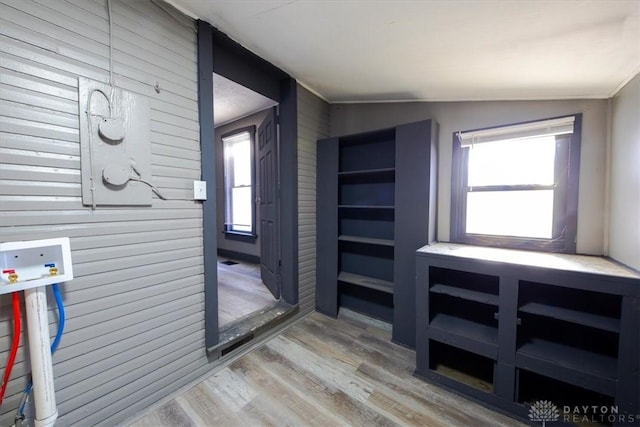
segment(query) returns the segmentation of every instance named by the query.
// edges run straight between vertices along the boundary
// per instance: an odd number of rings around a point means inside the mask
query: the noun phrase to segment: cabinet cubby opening
[[[344,241],[340,241],[338,250],[339,254],[338,267],[340,272],[350,273],[384,281],[393,282],[394,278],[394,247],[371,245],[360,243]]]
[[[439,293],[486,304],[498,305],[499,282],[499,278],[495,276],[452,270],[436,267],[429,267],[429,280],[431,291],[435,293]]]
[[[556,344],[569,348],[574,348],[581,351],[612,358],[617,358],[617,354],[619,335],[614,333],[581,325],[570,323],[560,322],[554,319],[525,313],[520,313],[521,324],[518,328],[518,346],[537,341]],[[557,357],[562,356],[558,353]]]
[[[516,363],[522,367],[530,367],[532,363],[544,372],[553,369],[564,375],[569,375],[565,379],[570,382],[568,378],[574,378],[577,384],[583,385],[591,389],[609,393],[615,393],[614,381],[617,376],[618,363],[617,359],[619,335],[614,333],[550,319],[534,315],[520,314],[521,324],[518,328],[517,341]]]
[[[519,307],[521,311],[542,316],[554,318],[559,320],[583,325],[612,332],[619,332],[619,320],[621,313],[622,296],[598,292],[547,285],[525,281],[521,281],[519,288]]]
[[[389,130],[350,137],[341,138],[339,152],[339,172],[344,172],[370,170],[391,168],[395,168],[395,130],[391,129]]]
[[[395,199],[395,184],[392,177],[390,180],[387,175],[372,175],[363,180],[363,177],[358,177],[342,178],[339,184],[338,199],[340,205],[379,206],[393,206]]]
[[[559,417],[558,421],[570,425],[595,427],[599,426],[612,425],[618,421],[618,417],[625,414],[615,414],[611,417],[612,413],[617,411],[613,397],[591,391],[526,370],[517,369],[517,399],[518,403],[530,406],[539,401],[550,401],[558,408]]]
[[[338,284],[338,303],[340,307],[344,307],[371,317],[391,323],[393,322],[393,314],[394,306],[392,294],[339,281]]]
[[[497,307],[491,305],[481,304],[468,300],[453,297],[446,295],[435,294],[430,296],[430,306],[429,310],[431,321],[440,314],[444,314],[448,316],[465,320],[485,327],[495,328],[497,332],[498,325],[498,320],[494,317],[497,312]]]
[[[338,221],[339,235],[394,240],[394,210],[365,209],[341,209]]]
[[[493,392],[495,362],[491,359],[432,340],[429,343],[429,368],[439,374],[461,383],[465,384],[488,393]]]

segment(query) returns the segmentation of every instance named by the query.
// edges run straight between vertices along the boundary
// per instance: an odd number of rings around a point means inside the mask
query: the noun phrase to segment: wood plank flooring
[[[220,263],[226,259],[218,259],[218,296],[219,308],[218,312],[219,328],[223,328],[231,323],[265,307],[274,303],[275,299],[264,285],[260,277],[260,266],[257,264],[253,264],[241,262],[231,266]]]
[[[478,426],[524,426],[518,422],[425,382],[412,376],[415,363],[415,352],[390,343],[390,328],[388,324],[371,320],[352,312],[342,311],[338,319],[332,319],[318,313],[314,313],[181,395],[150,412],[129,426],[134,427],[213,426]]]

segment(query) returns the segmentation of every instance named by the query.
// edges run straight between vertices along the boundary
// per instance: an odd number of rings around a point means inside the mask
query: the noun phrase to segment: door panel
[[[258,140],[259,144],[258,155],[259,196],[257,201],[260,214],[260,224],[259,229],[260,237],[261,277],[263,282],[276,299],[280,297],[280,287],[278,269],[279,260],[278,229],[277,188],[278,184],[277,169],[277,161],[278,157],[277,144],[276,110],[274,107],[258,128]]]

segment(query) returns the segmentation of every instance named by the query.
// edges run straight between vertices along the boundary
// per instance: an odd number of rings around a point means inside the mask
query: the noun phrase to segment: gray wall
[[[253,125],[257,128],[262,122],[268,113],[269,109],[215,128],[216,144],[215,148],[216,152],[216,196],[218,240],[218,248],[242,253],[260,257],[260,250],[259,235],[253,244],[225,238],[224,231],[225,212],[224,205],[224,162],[223,153],[222,136],[237,129]],[[256,214],[255,223],[259,225],[259,210],[256,208]],[[254,144],[254,153],[257,153],[257,135],[256,133]],[[256,184],[258,184],[258,176],[255,176]]]
[[[640,74],[634,77],[612,100],[612,135],[611,156],[609,236],[609,255],[613,258],[636,269],[640,269]]]
[[[329,136],[329,105],[298,84],[298,94],[297,98],[298,112],[298,230],[299,294],[299,300],[301,312],[309,312],[315,308],[316,245],[316,140]]]
[[[202,208],[197,201],[164,201],[154,198],[152,207],[91,209],[81,204],[77,77],[84,76],[107,84],[109,67],[108,28],[106,1],[64,0],[3,0],[0,6],[0,59],[2,68],[0,86],[0,237],[2,241],[27,240],[70,236],[75,279],[61,286],[67,314],[66,330],[54,359],[54,371],[61,425],[114,425],[210,370],[204,347],[202,237]],[[169,199],[191,199],[192,181],[200,178],[200,152],[197,98],[196,39],[193,22],[176,13],[174,19],[149,1],[112,1],[115,85],[148,97],[151,107],[152,180]],[[27,379],[27,354],[22,346],[0,412],[0,426],[10,426]],[[0,364],[4,367],[10,342],[10,297],[0,297]],[[52,335],[57,325],[53,309],[49,314]],[[160,94],[152,88],[158,81]]]
[[[583,113],[582,149],[581,153],[577,247],[578,253],[602,255],[603,251],[604,225],[606,134],[606,100],[561,100],[557,101],[508,101],[486,102],[431,102],[348,104],[335,104],[331,106],[331,135],[336,136],[387,127],[428,118],[435,119],[440,125],[439,139],[438,186],[438,240],[448,242],[450,231],[450,211],[452,136],[455,131],[486,127],[577,113]]]
[[[75,278],[61,287],[67,313],[67,327],[53,362],[61,426],[114,425],[129,419],[221,366],[207,361],[204,342],[204,299],[202,241],[202,209],[199,202],[154,200],[150,208],[104,208],[93,212],[81,203],[77,76],[108,82],[109,51],[106,0],[0,0],[0,238],[1,242],[70,236]],[[194,23],[177,12],[170,16],[148,0],[128,2],[112,0],[115,82],[118,87],[148,96],[151,106],[152,180],[168,198],[191,199],[192,181],[200,178],[200,150],[197,99],[196,40]],[[315,261],[315,140],[328,135],[328,105],[299,87],[299,236],[300,258],[299,279],[300,313],[287,325],[314,309]],[[10,425],[26,382],[27,354],[21,345],[0,413],[0,426]],[[11,329],[9,296],[0,297],[0,365],[4,366],[9,350]],[[51,335],[58,324],[54,310],[49,311]],[[153,88],[157,81],[161,89],[159,95]]]

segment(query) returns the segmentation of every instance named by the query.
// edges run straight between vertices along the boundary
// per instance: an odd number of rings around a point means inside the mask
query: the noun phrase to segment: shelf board
[[[466,319],[442,313],[437,313],[430,323],[430,327],[436,328],[447,331],[453,334],[470,338],[479,341],[491,344],[497,344],[497,336],[498,328],[480,323],[471,321]]]
[[[338,208],[351,209],[386,209],[393,210],[395,206],[391,205],[338,205]]]
[[[349,176],[370,175],[383,174],[395,172],[395,168],[381,168],[377,169],[370,169],[362,170],[348,171],[344,171],[338,172],[338,176]]]
[[[429,325],[427,334],[429,338],[449,345],[494,359],[497,359],[497,342],[498,328],[490,326],[442,313],[437,313]]]
[[[586,312],[553,306],[534,302],[523,305],[518,309],[522,312],[542,316],[586,326],[612,332],[619,333],[620,329],[620,320],[615,318],[598,315]]]
[[[617,373],[617,362],[616,358],[603,355],[578,348],[540,339],[533,338],[518,348],[516,354],[516,364],[527,369],[545,371],[540,373],[550,376],[562,376],[564,381],[593,390],[615,394],[615,388]]]
[[[386,293],[393,294],[393,282],[383,280],[366,276],[345,272],[340,272],[338,276],[338,280],[347,283],[380,291]]]
[[[363,237],[348,235],[340,235],[338,238],[339,241],[343,241],[361,243],[393,247],[395,243],[394,240],[388,239],[384,239]]]
[[[498,306],[498,295],[468,289],[437,283],[430,287],[430,292],[438,294],[446,295],[463,299],[490,305]]]

